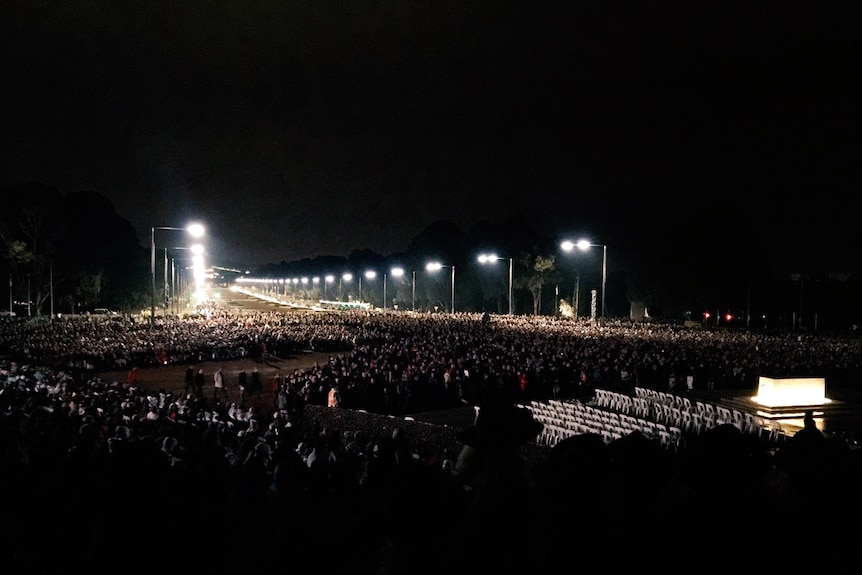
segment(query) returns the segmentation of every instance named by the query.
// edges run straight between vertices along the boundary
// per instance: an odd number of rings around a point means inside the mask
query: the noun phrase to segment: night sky
[[[411,239],[434,221],[448,220],[467,230],[479,221],[501,222],[523,214],[540,232],[566,237],[584,233],[637,234],[682,217],[733,233],[741,218],[752,224],[770,261],[789,270],[824,265],[835,271],[858,271],[860,260],[860,90],[860,10],[855,2],[631,2],[609,1],[509,2],[316,1],[50,2],[6,0],[0,4],[0,60],[4,103],[0,108],[0,187],[35,180],[68,192],[84,189],[107,195],[147,246],[151,226],[181,226],[193,217],[209,227],[212,258],[252,265],[370,249],[386,255],[406,250]]]

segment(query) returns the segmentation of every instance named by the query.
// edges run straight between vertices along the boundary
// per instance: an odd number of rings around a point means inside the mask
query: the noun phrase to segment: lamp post
[[[165,248],[165,289],[166,309],[168,309],[167,303],[171,303],[175,314],[179,314],[179,306],[178,304],[180,297],[187,298],[187,294],[182,294],[181,290],[177,290],[177,275],[175,269],[175,257],[170,257],[171,275],[171,280],[169,284],[168,279],[168,274],[167,270],[168,266],[168,248]],[[199,268],[203,268],[203,259],[205,252],[205,248],[203,244],[194,244],[188,247],[182,246],[174,246],[169,249],[176,250],[189,250],[192,254],[191,258],[184,258],[191,260],[193,269]]]
[[[334,281],[334,276],[330,274],[331,275],[326,275],[324,279],[324,296],[323,298],[325,302],[327,299],[326,291],[327,289],[327,284],[335,282]]]
[[[400,267],[394,267],[390,269],[391,276],[401,278],[404,274],[404,269]],[[383,294],[384,299],[383,304],[384,311],[386,309],[387,299],[387,289],[386,291],[387,283],[387,275],[384,273]]]
[[[412,288],[411,311],[415,312],[415,306],[416,284],[416,271],[412,269],[412,282],[411,280]],[[10,281],[10,287],[11,285],[11,279]],[[10,303],[11,301],[11,295],[10,297]],[[10,305],[11,308],[11,302]]]
[[[607,259],[607,245],[592,243],[589,240],[583,239],[577,242],[565,241],[561,244],[562,249],[566,251],[571,251],[576,247],[582,251],[586,251],[591,247],[600,247],[603,249],[602,264],[601,306],[601,312],[600,317],[604,321],[606,310],[606,299]]]
[[[351,273],[347,272],[342,275],[339,280],[339,301],[342,301],[342,279],[346,283],[351,282],[353,277]]]
[[[454,265],[446,266],[438,262],[431,262],[426,265],[426,270],[431,271],[438,271],[444,267],[451,267],[451,313],[454,314],[455,312],[455,269]]]
[[[201,237],[204,233],[204,227],[199,224],[192,224],[184,228],[164,226],[151,226],[151,309],[150,322],[151,328],[154,324],[155,310],[155,267],[156,253],[155,230],[164,230],[185,231],[195,238]]]
[[[359,302],[362,303],[362,275],[364,275],[366,279],[371,280],[377,276],[376,271],[372,270],[366,270],[359,278]]]
[[[492,263],[504,259],[508,259],[509,266],[508,271],[508,314],[513,316],[513,257],[506,258],[500,257],[495,254],[480,254],[477,259],[482,264]]]

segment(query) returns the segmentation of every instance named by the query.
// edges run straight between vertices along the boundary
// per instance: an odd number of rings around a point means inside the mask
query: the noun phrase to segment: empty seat
[[[673,444],[673,440],[671,435],[669,431],[665,430],[658,430],[658,436],[661,446],[670,449],[675,449],[675,445]]]

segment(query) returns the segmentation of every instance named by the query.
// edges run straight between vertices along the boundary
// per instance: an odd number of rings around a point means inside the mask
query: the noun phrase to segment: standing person
[[[339,406],[340,402],[340,394],[336,385],[332,385],[328,393],[328,407],[335,408]]]
[[[261,374],[256,366],[251,373],[251,382],[249,386],[249,393],[255,393],[259,397],[262,392],[262,385]]]
[[[185,373],[185,392],[187,396],[193,391],[195,373],[193,367],[188,366]]]
[[[240,406],[244,407],[244,403],[246,395],[246,391],[248,384],[248,374],[244,369],[239,372],[238,379],[238,386],[240,402]]]
[[[280,385],[275,394],[274,401],[274,405],[278,413],[287,417],[289,417],[289,409],[290,405],[289,392],[286,385]]]
[[[203,399],[203,389],[205,382],[205,375],[202,368],[199,368],[194,376],[194,391],[197,398]]]
[[[214,384],[213,400],[216,401],[218,400],[218,396],[221,395],[226,401],[228,398],[228,394],[226,389],[224,385],[224,379],[223,370],[220,366],[213,374],[213,386]]]

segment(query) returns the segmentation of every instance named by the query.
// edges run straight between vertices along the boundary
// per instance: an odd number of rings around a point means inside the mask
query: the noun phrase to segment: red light
[[[710,313],[708,312],[704,312],[703,315],[704,319],[709,319],[710,317]]]
[[[729,313],[727,313],[725,317],[726,321],[728,322],[732,321],[733,317],[733,315]]]

